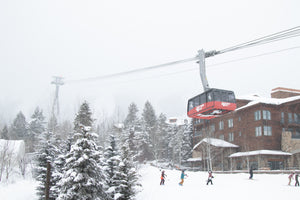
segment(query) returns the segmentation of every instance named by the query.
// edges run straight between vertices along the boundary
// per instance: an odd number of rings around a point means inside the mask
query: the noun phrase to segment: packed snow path
[[[213,200],[228,199],[232,200],[251,199],[286,199],[287,197],[291,199],[298,199],[300,194],[300,187],[294,187],[295,180],[292,181],[293,186],[288,186],[288,175],[284,174],[268,175],[270,174],[254,174],[254,179],[249,181],[249,174],[245,173],[233,174],[213,174],[213,185],[206,185],[208,174],[207,172],[185,172],[188,176],[185,180],[183,186],[179,186],[181,172],[178,170],[165,170],[167,177],[164,186],[159,185],[161,171],[157,168],[149,166],[141,168],[140,173],[142,177],[141,182],[143,186],[143,190],[137,195],[137,200],[180,200],[187,199],[185,200],[199,199],[203,198]]]

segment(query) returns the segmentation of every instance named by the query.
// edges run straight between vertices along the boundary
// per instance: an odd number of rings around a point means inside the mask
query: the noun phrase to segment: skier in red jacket
[[[161,180],[160,185],[164,185],[165,181],[165,177],[168,175],[166,175],[164,170],[163,169],[161,176]]]
[[[210,182],[212,186],[213,185],[212,178],[214,178],[212,174],[212,172],[210,169],[208,173],[209,173],[209,174],[207,182],[207,186]]]

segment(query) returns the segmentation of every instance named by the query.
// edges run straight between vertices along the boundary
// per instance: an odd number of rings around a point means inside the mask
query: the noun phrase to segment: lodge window
[[[224,128],[224,121],[220,121],[219,124],[219,130],[223,130]]]
[[[267,136],[271,136],[272,134],[272,127],[270,126],[264,126],[264,135]]]
[[[262,119],[261,118],[261,111],[259,110],[257,111],[255,111],[254,116],[255,121]]]
[[[271,115],[270,111],[266,110],[263,110],[263,119],[266,120],[271,120]]]
[[[294,119],[295,123],[299,124],[300,123],[299,119],[300,115],[295,113],[294,114]]]
[[[240,130],[239,132],[239,136],[242,136],[242,132]]]
[[[288,122],[291,123],[293,122],[292,113],[288,113]]]
[[[202,136],[202,131],[201,130],[197,130],[196,132],[195,130],[195,136],[194,134],[195,137],[200,136]]]
[[[219,137],[219,139],[225,140],[224,139],[224,135],[222,133]]]
[[[262,135],[262,129],[260,125],[259,127],[255,127],[255,136],[257,137]]]
[[[233,119],[228,119],[228,127],[231,128],[233,127]]]
[[[283,125],[284,123],[284,112],[281,112],[281,121],[280,121]]]
[[[271,170],[279,170],[284,168],[283,162],[281,161],[268,161],[268,165]]]
[[[215,132],[215,125],[213,124],[211,125],[210,126],[210,130],[212,133]]]
[[[296,128],[294,133],[293,131],[292,134],[292,138],[296,139],[300,139],[300,128]]]
[[[234,133],[229,133],[229,141],[233,141],[234,139]]]

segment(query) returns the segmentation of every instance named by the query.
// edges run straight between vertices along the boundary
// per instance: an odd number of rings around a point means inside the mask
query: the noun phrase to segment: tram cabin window
[[[228,97],[229,97],[229,101],[227,102],[235,103],[235,97],[233,92],[229,92]]]
[[[209,102],[213,101],[213,93],[211,91],[207,93],[207,102]]]
[[[189,101],[189,111],[194,108],[194,106],[193,99]]]
[[[200,96],[200,104],[204,104],[206,101],[206,94],[204,93],[198,96]]]

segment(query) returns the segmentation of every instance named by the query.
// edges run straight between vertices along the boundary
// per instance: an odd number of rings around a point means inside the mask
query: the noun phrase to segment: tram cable
[[[241,49],[259,45],[266,44],[268,43],[277,41],[294,37],[296,37],[300,36],[300,26],[298,26],[296,27],[282,31],[266,36],[253,40],[231,47],[218,51],[218,54],[226,53],[232,51],[239,50]]]
[[[237,45],[218,51],[205,52],[205,57],[209,57],[220,54],[227,53],[229,52],[251,47],[265,44],[282,40],[286,39],[300,36],[300,26],[298,26],[293,28],[282,31],[269,35]],[[193,61],[199,60],[198,55],[197,56],[190,58],[175,61],[162,64],[137,69],[116,73],[100,76],[82,79],[74,80],[66,80],[65,82],[69,83],[80,82],[90,81],[103,80],[116,77],[130,74],[134,73],[147,71],[162,68],[169,67],[169,66],[183,63]],[[293,47],[289,49],[295,48],[299,48],[297,47]],[[256,57],[261,55],[257,55],[254,57]],[[230,61],[228,62],[232,62],[234,61]]]

